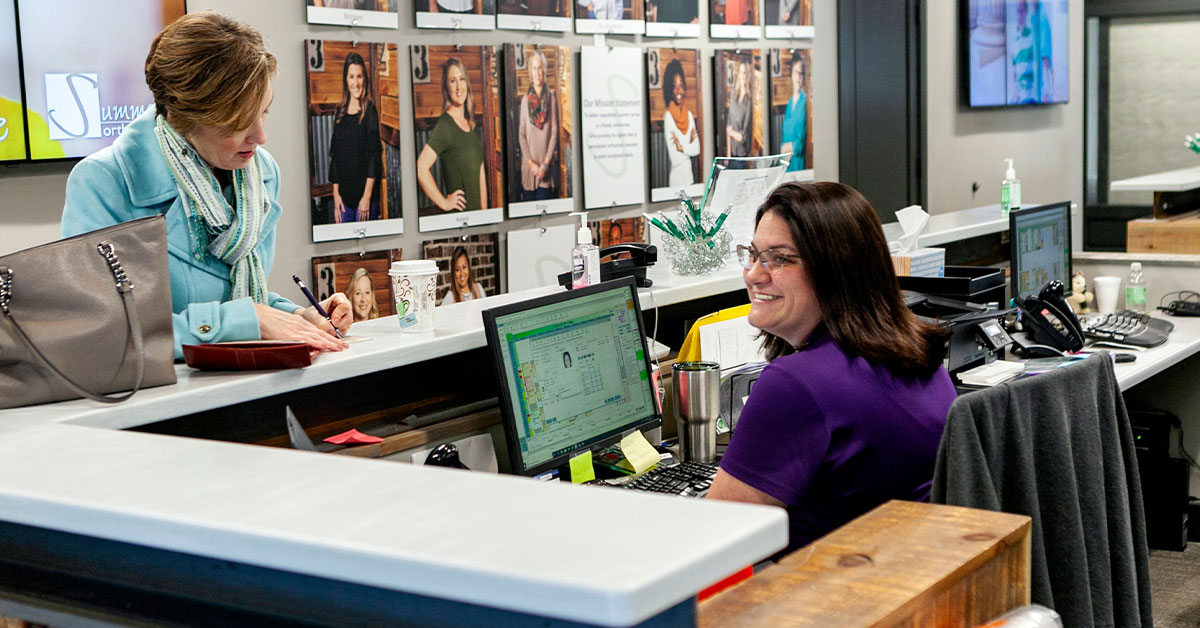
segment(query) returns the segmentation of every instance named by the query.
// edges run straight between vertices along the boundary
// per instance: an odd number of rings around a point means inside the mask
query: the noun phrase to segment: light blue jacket
[[[68,179],[61,228],[63,238],[144,217],[165,214],[174,330],[175,360],[182,359],[181,345],[236,340],[260,339],[259,323],[250,298],[231,300],[230,266],[206,252],[202,255],[193,254],[190,229],[176,182],[163,157],[155,133],[155,110],[151,107],[123,130],[113,145],[86,158],[75,166]],[[259,146],[256,153],[271,203],[257,251],[268,276],[273,264],[275,244],[275,227],[280,217],[278,167],[269,153]],[[287,312],[298,310],[299,306],[273,292],[268,294],[268,305]]]

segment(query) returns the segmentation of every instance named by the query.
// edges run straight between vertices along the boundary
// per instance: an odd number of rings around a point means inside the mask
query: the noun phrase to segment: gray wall
[[[1082,0],[1071,0],[1071,101],[1069,105],[1005,110],[968,110],[959,104],[956,1],[927,0],[927,207],[934,214],[998,202],[1003,157],[1014,156],[1027,200],[1078,199],[1082,185]],[[278,289],[292,273],[308,276],[312,256],[356,251],[353,240],[312,244],[308,214],[305,88],[302,43],[305,39],[355,39],[413,44],[540,42],[578,47],[592,42],[589,36],[502,31],[466,34],[414,29],[412,13],[401,13],[399,31],[306,25],[303,4],[297,0],[191,0],[189,9],[213,8],[260,28],[281,63],[275,84],[276,98],[268,125],[268,147],[277,158],[284,178],[280,199],[286,213],[279,226],[277,258],[270,284]],[[56,239],[66,177],[71,164],[28,164],[0,169],[0,254]],[[815,0],[814,11],[814,145],[817,179],[837,179],[837,82],[835,0]],[[403,172],[406,235],[371,238],[362,244],[367,250],[402,247],[407,257],[417,257],[421,240],[455,235],[457,230],[422,234],[416,230],[414,170],[410,167]],[[739,45],[732,42],[705,38],[677,41],[679,46],[705,49],[705,84],[711,88],[711,50]],[[611,38],[615,45],[670,46],[672,41],[629,36]],[[537,218],[510,220],[500,225],[502,255],[505,249],[504,230],[536,227]],[[708,128],[705,138],[707,155],[712,155],[712,98],[702,98]],[[638,216],[644,207],[631,207],[593,213],[591,218]],[[401,144],[410,165],[413,139],[411,127],[403,125]],[[786,47],[788,41],[740,41],[741,47]],[[401,119],[411,119],[411,100],[401,98]],[[547,217],[546,225],[570,223],[569,216]],[[466,234],[495,230],[496,226],[469,228]],[[707,24],[707,2],[701,1],[701,22]],[[979,181],[980,193],[972,199],[970,182]],[[580,190],[579,167],[573,189]]]
[[[316,39],[397,42],[403,47],[412,44],[492,44],[537,42],[578,47],[593,44],[592,36],[514,31],[457,32],[414,28],[409,2],[402,3],[399,32],[393,30],[307,25],[302,0],[190,0],[189,10],[213,9],[249,23],[261,30],[280,64],[274,86],[276,96],[268,122],[268,148],[279,163],[283,179],[280,200],[285,212],[278,229],[276,262],[269,281],[273,288],[290,295],[288,275],[310,276],[310,257],[357,251],[354,240],[312,243],[309,217],[305,69],[303,58],[303,40]],[[0,255],[57,238],[66,178],[72,164],[26,164],[0,170]],[[835,0],[815,0],[814,8],[817,36],[811,43],[814,49],[814,148],[817,178],[837,179],[836,39]],[[507,220],[500,225],[419,234],[415,207],[416,189],[412,125],[402,123],[401,147],[405,161],[402,183],[405,235],[367,238],[361,245],[367,250],[401,247],[406,258],[419,258],[422,240],[501,230],[501,263],[505,264],[506,230],[537,227],[537,218]],[[810,41],[764,40],[750,41],[712,40],[705,34],[699,39],[676,39],[676,46],[706,50],[702,62],[706,88],[712,86],[711,50],[721,48],[807,47]],[[670,47],[673,40],[615,35],[608,40],[616,46]],[[710,159],[713,154],[711,91],[702,98],[706,123],[705,150]],[[639,215],[648,208],[639,206],[589,213],[591,220]],[[400,120],[411,120],[412,100],[406,95],[400,99]],[[545,225],[569,224],[574,220],[564,214],[545,218]],[[575,167],[573,189],[581,191],[580,168]],[[707,0],[701,0],[701,23],[707,25]],[[650,204],[655,209],[667,209],[670,204]],[[407,68],[407,57],[401,49],[402,64]],[[575,164],[581,163],[576,142]]]
[[[1026,107],[971,109],[965,105],[960,87],[960,58],[966,51],[959,51],[959,3],[952,0],[926,0],[926,155],[927,209],[934,214],[1000,202],[1000,184],[1006,171],[1002,158],[1013,157],[1025,202],[1051,202],[1065,200],[1081,202],[1083,186],[1083,67],[1083,0],[1070,0],[1070,95],[1069,104]],[[979,182],[979,192],[972,194],[972,182]],[[1072,216],[1078,235],[1079,214]]]

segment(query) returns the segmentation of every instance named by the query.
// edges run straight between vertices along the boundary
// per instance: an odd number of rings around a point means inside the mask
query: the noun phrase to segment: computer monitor
[[[1012,297],[1024,298],[1037,294],[1050,280],[1060,280],[1068,291],[1071,284],[1071,241],[1070,202],[1060,202],[1027,209],[1015,210],[1009,214],[1009,228],[1011,247],[1011,279]]]
[[[633,278],[625,277],[613,281],[485,310],[482,316],[501,391],[501,415],[513,474],[535,476],[567,463],[570,457],[587,449],[598,450],[608,447],[632,430],[662,424],[653,387],[641,313]]]

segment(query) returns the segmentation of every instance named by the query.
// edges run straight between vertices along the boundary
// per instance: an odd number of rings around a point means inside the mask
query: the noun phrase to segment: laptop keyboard
[[[717,465],[694,462],[683,462],[676,465],[656,468],[633,480],[620,486],[630,489],[693,497],[703,496],[711,485],[718,469]]]
[[[1084,318],[1079,322],[1086,337],[1093,340],[1114,342],[1139,347],[1154,347],[1164,343],[1174,326],[1172,322],[1128,310],[1121,311]]]

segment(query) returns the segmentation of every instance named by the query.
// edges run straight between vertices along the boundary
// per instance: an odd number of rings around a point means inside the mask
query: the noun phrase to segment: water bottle
[[[1147,290],[1140,262],[1132,262],[1130,268],[1130,275],[1126,283],[1125,298],[1125,308],[1131,311],[1142,313],[1146,311]]]

